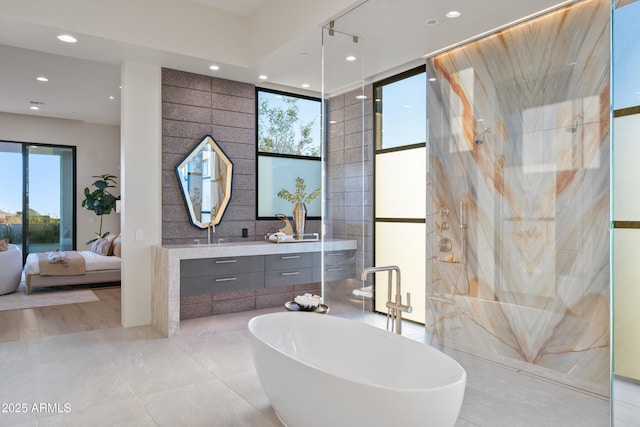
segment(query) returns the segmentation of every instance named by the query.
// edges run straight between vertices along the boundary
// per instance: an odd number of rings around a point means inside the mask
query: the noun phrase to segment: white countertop
[[[207,244],[186,244],[164,245],[155,247],[162,251],[167,251],[173,257],[177,256],[180,259],[189,259],[218,257],[262,255],[296,253],[329,251],[357,249],[357,240],[327,240],[296,242],[283,242],[277,243],[265,241],[238,241]]]

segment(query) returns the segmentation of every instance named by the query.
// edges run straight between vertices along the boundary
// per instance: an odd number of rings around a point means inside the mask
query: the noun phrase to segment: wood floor
[[[66,334],[92,330],[117,327],[121,326],[121,290],[119,286],[92,289],[100,301],[14,310],[0,311],[0,342],[21,341],[50,336]]]

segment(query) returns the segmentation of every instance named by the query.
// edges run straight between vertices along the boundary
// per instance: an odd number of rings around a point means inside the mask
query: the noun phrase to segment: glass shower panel
[[[463,231],[450,236],[452,258],[464,258],[461,283],[459,265],[444,260],[438,232],[443,224],[442,214],[427,218],[427,330],[435,343],[493,359],[530,373],[607,396],[609,379],[609,39],[609,5],[603,1],[586,1],[526,22],[427,60],[427,74],[436,80],[428,83],[429,153],[427,212],[447,211],[451,229]]]
[[[370,287],[360,279],[360,272],[366,267],[373,265],[372,248],[373,219],[372,204],[372,159],[373,148],[371,140],[372,116],[372,88],[363,80],[363,70],[365,59],[365,40],[341,30],[341,21],[337,19],[323,29],[323,141],[325,145],[323,152],[323,211],[322,216],[323,238],[323,298],[333,314],[349,317],[366,319],[365,313],[372,313],[373,295]],[[331,280],[330,267],[331,242],[335,239],[351,240],[357,248],[352,252],[351,277],[340,280]]]

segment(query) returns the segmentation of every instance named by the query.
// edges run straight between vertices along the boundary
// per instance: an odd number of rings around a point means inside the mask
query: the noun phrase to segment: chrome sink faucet
[[[370,273],[372,273],[388,271],[388,296],[386,304],[387,310],[387,320],[386,329],[394,333],[394,326],[395,328],[395,332],[400,335],[402,334],[402,312],[412,313],[412,309],[410,299],[410,293],[407,293],[407,305],[402,305],[401,286],[401,279],[400,268],[396,266],[386,266],[382,267],[370,267],[363,270],[361,274],[361,280],[365,281],[367,277]],[[396,272],[395,300],[392,301],[392,293],[393,285],[392,281],[393,271]],[[390,326],[390,319],[391,321],[391,329]]]
[[[213,235],[215,232],[215,225],[211,221],[207,223],[208,237],[208,244],[211,244]]]

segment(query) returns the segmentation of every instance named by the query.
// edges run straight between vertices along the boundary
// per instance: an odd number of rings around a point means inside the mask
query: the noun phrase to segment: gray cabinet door
[[[181,281],[181,296],[182,298],[200,295],[214,294],[230,292],[236,292],[254,289],[264,288],[264,272],[254,272],[252,273],[239,273],[197,277],[183,278]]]
[[[293,253],[291,254],[285,254],[269,255],[265,256],[265,271],[274,271],[312,267],[313,263],[313,253]]]
[[[246,290],[264,288],[264,256],[248,256],[246,257],[237,257],[215,258],[182,260],[180,271],[180,293],[181,297],[242,291]]]
[[[264,256],[245,256],[243,257],[211,258],[182,260],[180,271],[181,278],[207,276],[219,274],[227,274],[245,272],[259,272],[264,271]]]
[[[312,283],[312,267],[306,268],[292,269],[276,271],[267,271],[265,274],[265,287],[270,288],[282,286],[286,286],[303,284]]]

